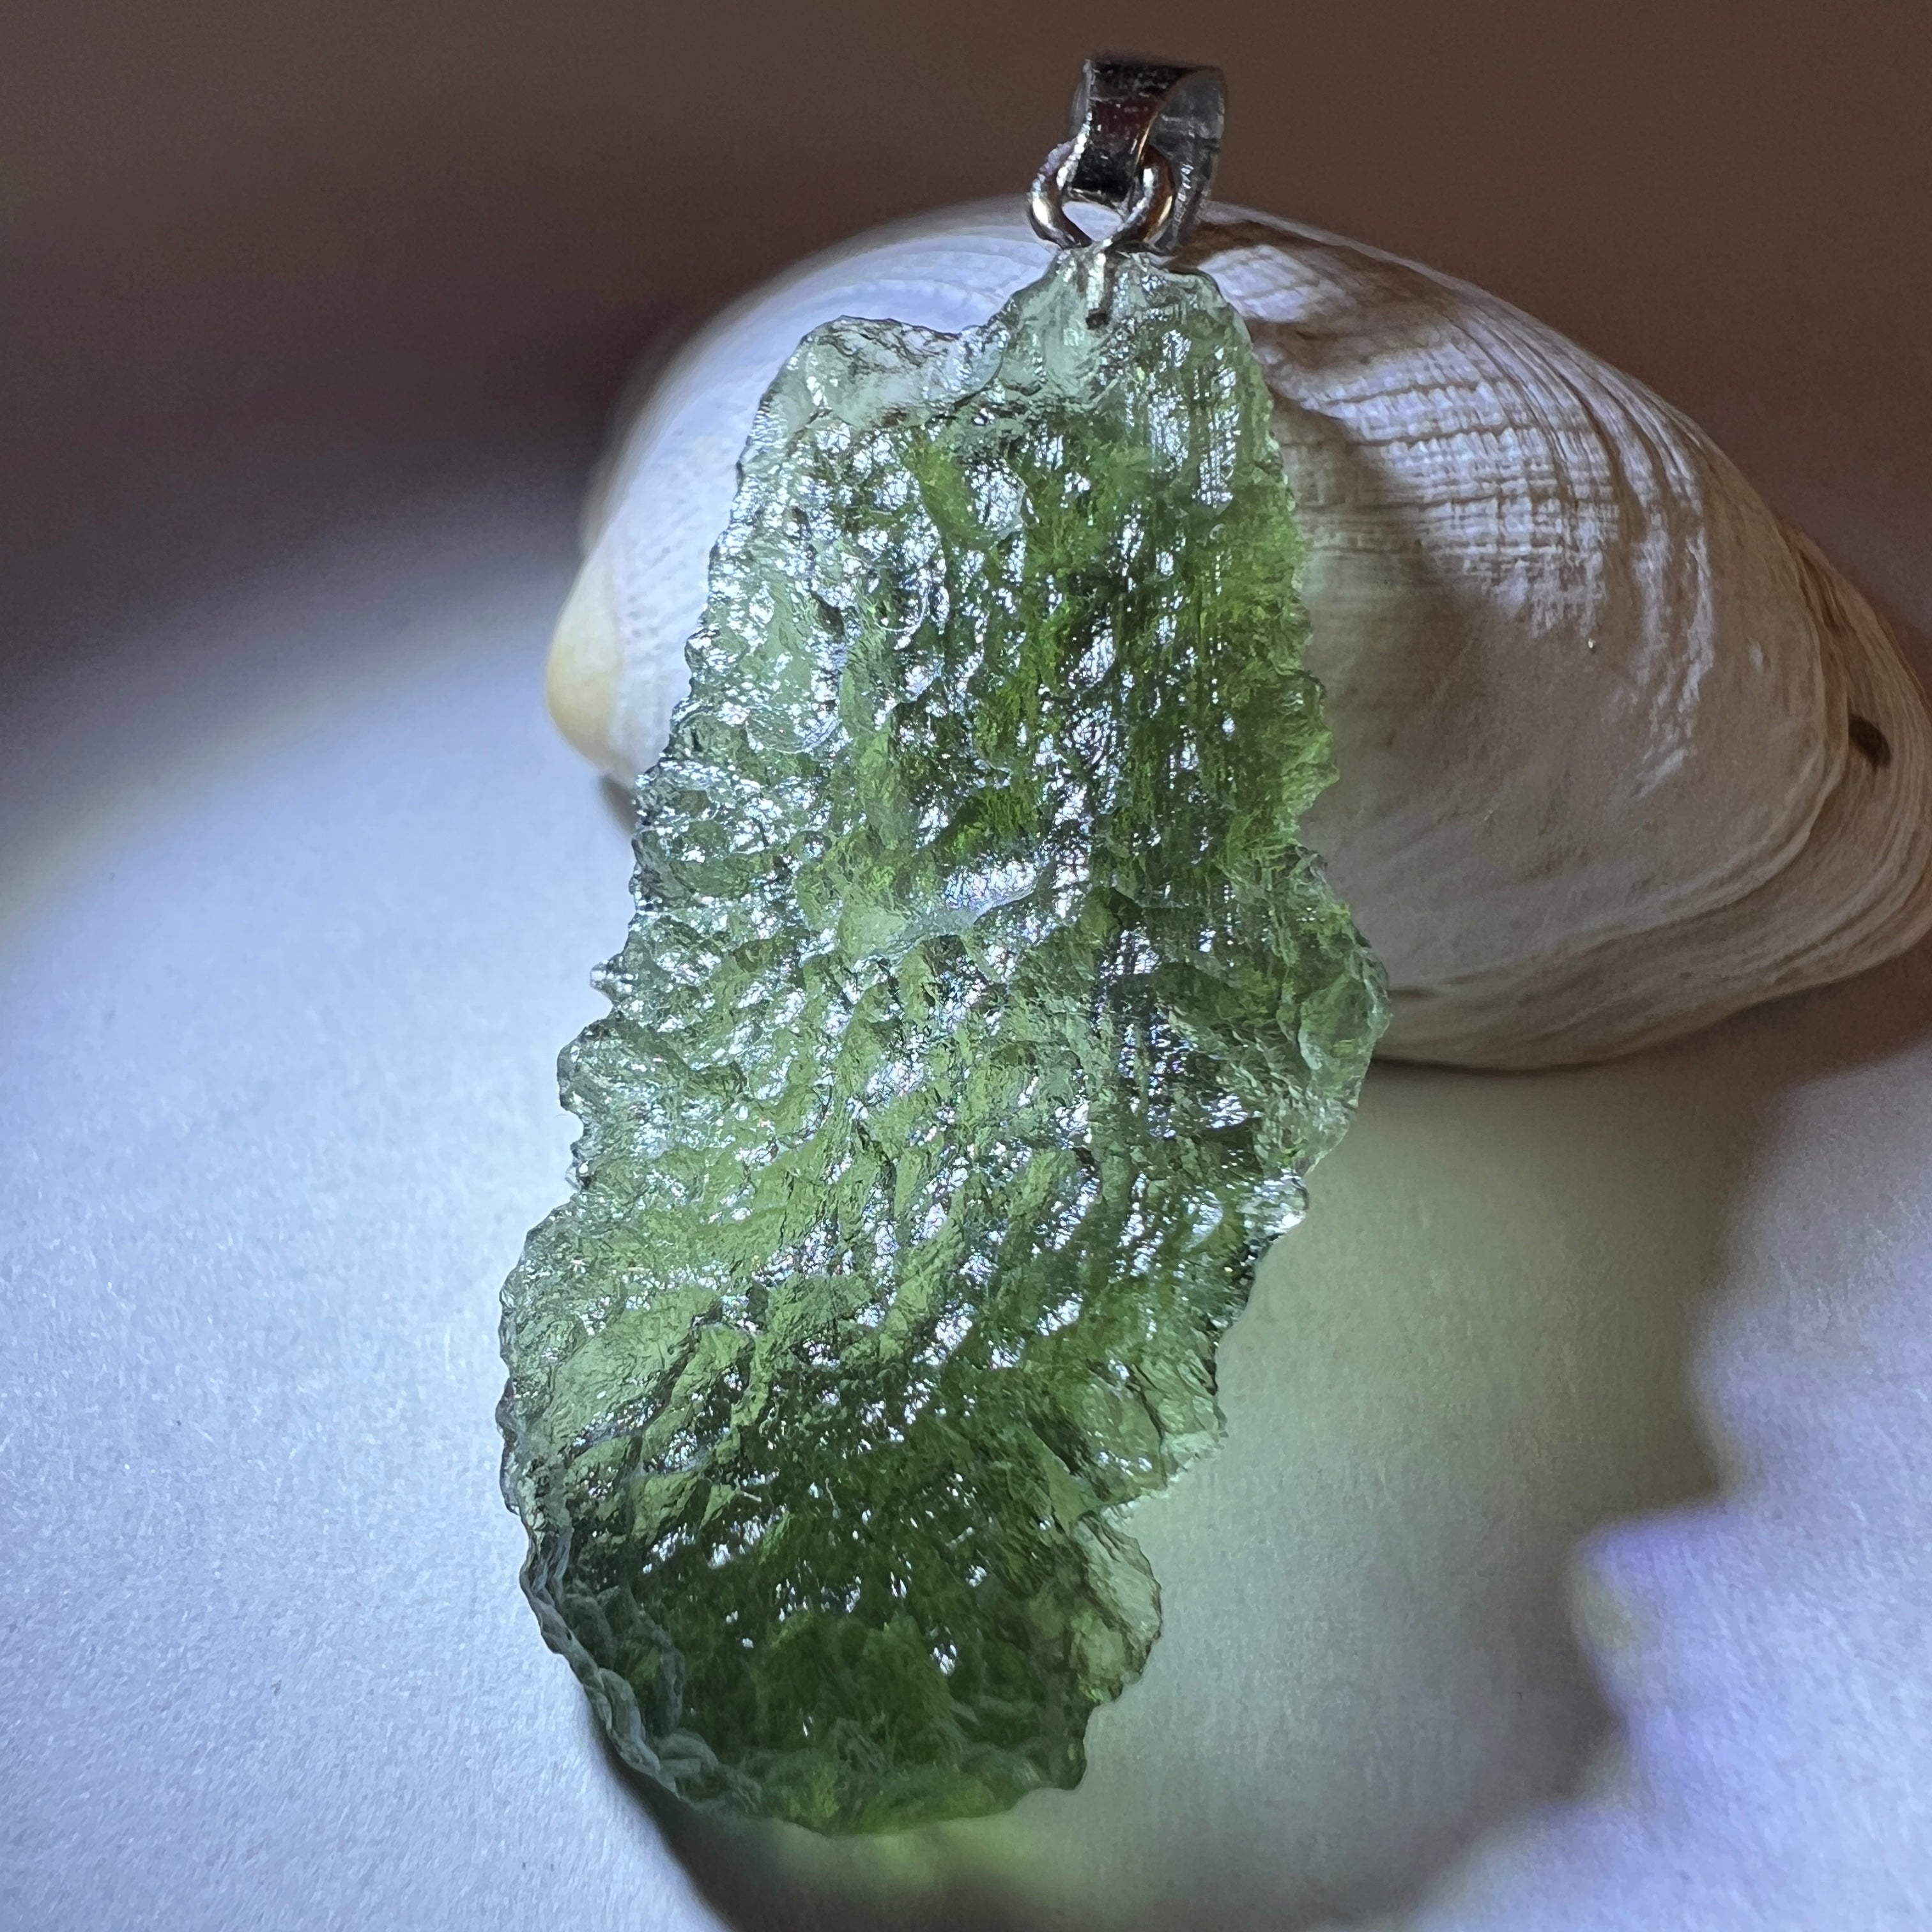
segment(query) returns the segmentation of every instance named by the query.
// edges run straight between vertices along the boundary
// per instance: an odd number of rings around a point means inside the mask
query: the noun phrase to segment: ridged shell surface
[[[1372,249],[1256,214],[1211,210],[1184,261],[1210,272],[1246,322],[1276,400],[1275,428],[1310,553],[1301,585],[1341,775],[1303,826],[1388,972],[1395,1013],[1384,1052],[1451,1064],[1520,1068],[1600,1058],[1682,1032],[1759,999],[1843,976],[1904,948],[1932,924],[1932,728],[1923,697],[1882,620],[1688,420],[1638,383],[1496,297]],[[586,563],[560,622],[550,671],[552,710],[574,742],[626,780],[661,751],[742,448],[759,396],[807,329],[837,314],[885,316],[953,332],[976,324],[1045,266],[1046,251],[1011,206],[986,203],[875,233],[796,268],[719,316],[653,376],[591,500]]]

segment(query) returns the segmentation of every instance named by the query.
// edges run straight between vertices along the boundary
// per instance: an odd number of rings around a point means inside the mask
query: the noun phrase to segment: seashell
[[[1757,1000],[1845,976],[1905,949],[1932,926],[1932,716],[1885,622],[1804,536],[1778,518],[1696,426],[1638,383],[1498,298],[1376,250],[1267,216],[1211,208],[1184,260],[1208,269],[1246,320],[1278,405],[1275,426],[1310,549],[1300,587],[1312,622],[1307,662],[1326,687],[1340,776],[1303,826],[1388,972],[1395,1016],[1382,1049],[1393,1058],[1521,1069],[1604,1058],[1688,1031]],[[585,563],[559,623],[548,676],[552,713],[572,742],[626,782],[656,758],[686,681],[682,648],[700,613],[710,546],[728,518],[739,452],[762,390],[808,328],[839,314],[890,317],[952,332],[980,322],[1046,259],[1016,207],[986,202],[873,232],[802,265],[722,314],[658,372],[592,494]]]

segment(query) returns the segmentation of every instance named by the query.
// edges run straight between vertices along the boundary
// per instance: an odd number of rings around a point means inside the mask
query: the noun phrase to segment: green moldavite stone
[[[694,688],[638,798],[634,923],[600,981],[613,1005],[562,1056],[563,1098],[582,1121],[573,1197],[533,1233],[505,1292],[506,1495],[530,1533],[525,1589],[625,1759],[682,1797],[844,1832],[984,1813],[1081,1776],[1087,1718],[1139,1673],[1160,1628],[1158,1588],[1123,1514],[1217,1438],[1214,1348],[1246,1298],[1258,1256],[1303,1210],[1303,1173],[1343,1132],[1384,1013],[1378,970],[1296,830],[1330,765],[1293,581],[1301,548],[1270,423],[1270,398],[1240,320],[1206,278],[1121,260],[1106,316],[1090,315],[1094,258],[1068,254],[982,328],[956,338],[880,322],[836,321],[808,336],[763,400],[689,658]]]

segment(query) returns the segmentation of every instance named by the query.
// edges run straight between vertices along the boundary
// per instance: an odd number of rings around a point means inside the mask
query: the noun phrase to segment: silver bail
[[[1072,104],[1069,138],[1050,152],[1034,180],[1028,201],[1031,224],[1043,238],[1070,249],[1091,246],[1091,239],[1064,212],[1066,202],[1083,200],[1118,211],[1120,225],[1102,245],[1109,250],[1172,254],[1186,242],[1211,182],[1225,125],[1226,86],[1220,69],[1114,55],[1090,56]]]

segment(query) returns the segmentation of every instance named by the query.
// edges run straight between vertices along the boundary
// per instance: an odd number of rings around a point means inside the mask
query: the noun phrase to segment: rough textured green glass
[[[526,1591],[626,1758],[683,1796],[845,1832],[981,1813],[1080,1777],[1087,1716],[1139,1672],[1160,1624],[1157,1586],[1120,1514],[1217,1436],[1213,1356],[1267,1244],[1299,1215],[1305,1168],[1342,1132],[1384,1013],[1378,971],[1295,832],[1330,765],[1292,578],[1300,550],[1262,377],[1240,321],[1207,278],[1124,260],[1106,319],[1088,316],[1091,259],[1070,256],[964,337],[848,320],[814,332],[770,388],[748,445],[668,752],[640,788],[634,924],[600,982],[614,1005],[562,1057],[564,1100],[583,1121],[573,1198],[534,1232],[506,1291],[506,1492],[530,1532]]]

